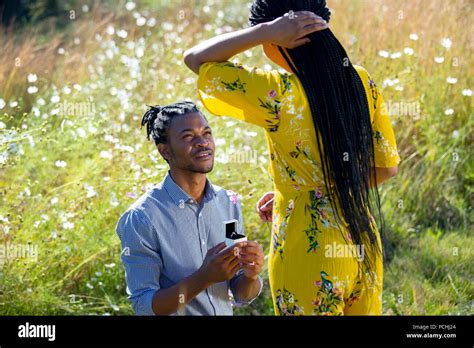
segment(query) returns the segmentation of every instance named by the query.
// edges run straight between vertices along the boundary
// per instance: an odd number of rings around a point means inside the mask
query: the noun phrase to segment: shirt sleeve
[[[390,167],[396,167],[401,161],[398,151],[395,136],[390,117],[382,96],[375,82],[366,71],[367,76],[368,96],[369,107],[374,118],[371,117],[372,124],[374,148],[375,166],[387,168]]]
[[[244,272],[241,268],[237,273],[230,281],[230,288],[234,297],[234,300],[237,306],[242,306],[251,304],[261,293],[263,289],[263,281],[259,275],[258,278],[260,284],[260,288],[256,296],[251,299],[247,300],[240,299],[237,294],[235,290],[236,283],[238,279],[244,276]]]
[[[291,87],[290,79],[288,74],[282,74],[276,70],[266,71],[258,68],[227,62],[208,62],[201,65],[199,70],[198,85],[198,94],[206,109],[213,114],[219,116],[229,116],[264,128],[271,132],[278,130],[280,120],[281,102],[284,95]]]
[[[116,231],[121,241],[122,252],[121,253],[121,260],[125,269],[125,278],[126,278],[128,298],[136,315],[155,315],[152,309],[152,299],[156,291],[160,289],[159,281],[162,267],[162,260],[159,252],[157,236],[153,227],[144,214],[138,210],[130,210],[122,216],[117,225]]]

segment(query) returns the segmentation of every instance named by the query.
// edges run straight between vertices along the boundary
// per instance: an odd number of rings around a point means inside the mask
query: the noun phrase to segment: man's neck
[[[207,174],[178,170],[174,169],[170,169],[170,174],[175,183],[185,192],[196,201],[200,204],[204,196],[206,183]]]

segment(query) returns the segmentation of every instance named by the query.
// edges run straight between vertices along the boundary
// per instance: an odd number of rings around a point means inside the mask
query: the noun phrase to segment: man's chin
[[[199,166],[193,165],[187,168],[191,172],[197,173],[206,174],[212,171],[213,169],[214,163],[212,163],[208,165],[203,165]]]

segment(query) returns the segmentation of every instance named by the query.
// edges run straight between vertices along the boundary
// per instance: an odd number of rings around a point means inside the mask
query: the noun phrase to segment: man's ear
[[[163,144],[161,143],[157,145],[158,150],[162,157],[169,162],[171,155],[170,157],[170,153],[169,148],[167,144]]]

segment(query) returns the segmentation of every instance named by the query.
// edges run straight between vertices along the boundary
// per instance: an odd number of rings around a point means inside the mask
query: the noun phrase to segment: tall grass
[[[140,195],[163,178],[168,168],[138,125],[146,104],[164,104],[187,98],[196,101],[196,77],[183,66],[182,53],[189,46],[212,35],[246,26],[248,3],[243,1],[150,2],[144,0],[128,11],[124,2],[113,6],[106,2],[83,12],[79,4],[70,25],[62,31],[35,26],[16,32],[5,30],[1,33],[0,78],[0,193],[0,241],[11,253],[0,270],[0,314],[85,314],[116,315],[132,313],[126,297],[119,242],[114,230],[120,214]],[[384,313],[392,314],[472,314],[473,238],[472,234],[473,162],[469,150],[472,146],[472,36],[473,9],[470,1],[384,1],[327,1],[333,10],[331,26],[348,51],[353,62],[365,66],[381,88],[391,113],[402,161],[398,175],[381,187],[384,212],[388,229],[385,270]],[[227,154],[231,161],[219,160],[210,176],[214,183],[240,193],[247,234],[262,243],[267,252],[271,228],[258,220],[253,208],[259,196],[271,188],[267,169],[266,148],[262,130],[230,119],[209,117],[217,139],[217,158]],[[236,314],[273,314],[268,284],[264,293],[251,307],[237,309]],[[269,68],[271,64],[262,57],[259,47],[236,57],[243,63]]]

